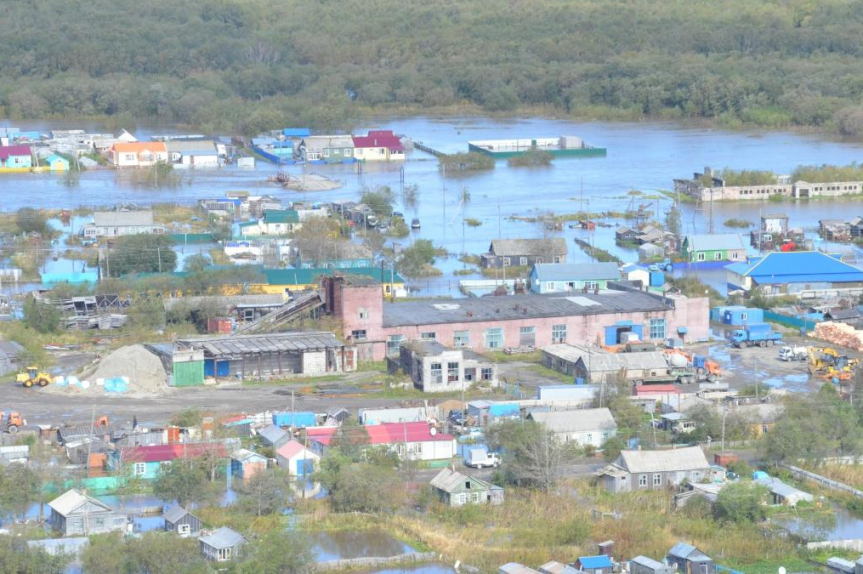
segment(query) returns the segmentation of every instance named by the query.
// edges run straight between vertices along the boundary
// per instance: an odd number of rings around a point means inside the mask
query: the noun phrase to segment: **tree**
[[[669,232],[679,236],[681,232],[681,214],[675,203],[666,214],[665,221],[665,227]]]
[[[41,481],[39,475],[27,466],[20,464],[12,464],[0,468],[0,508],[3,512],[10,511],[14,515],[18,515],[24,512],[31,503],[39,500],[40,496]]]
[[[342,512],[389,512],[401,505],[404,501],[404,487],[395,468],[366,462],[354,463],[343,461],[326,481],[320,483],[330,492],[330,501],[335,510]],[[326,463],[328,457],[325,457],[322,466]]]
[[[255,473],[248,481],[240,487],[241,494],[240,505],[257,516],[263,516],[281,512],[288,500],[287,489],[290,478],[283,470],[276,469],[269,470]]]
[[[201,411],[195,407],[189,407],[174,414],[170,421],[171,425],[183,428],[192,428],[201,426],[203,418]]]
[[[31,549],[24,540],[8,535],[0,537],[0,572],[19,574],[61,574],[67,571],[67,566],[72,557],[68,555],[53,556],[40,549]],[[111,570],[102,570],[106,572]]]
[[[165,327],[166,322],[166,314],[164,302],[161,297],[153,297],[142,295],[138,295],[135,299],[128,312],[128,316],[133,325],[145,328],[149,330],[154,330]]]
[[[338,219],[319,217],[313,217],[304,221],[302,227],[295,232],[291,241],[291,245],[299,250],[304,262],[313,262],[315,267],[321,267],[323,262],[330,259],[339,259],[338,254],[349,241],[344,237],[342,225]]]
[[[189,460],[178,458],[161,467],[153,484],[154,493],[160,498],[167,501],[176,501],[179,505],[184,506],[190,502],[200,500],[206,486],[207,476],[205,471],[197,460]]]
[[[395,195],[391,188],[387,186],[381,186],[374,189],[368,189],[364,190],[359,202],[368,205],[375,213],[379,217],[388,217],[392,215],[393,211],[393,205],[395,201]]]
[[[133,538],[126,543],[124,548],[131,571],[136,573],[159,574],[172,574],[180,572],[184,574],[203,574],[210,571],[200,552],[199,542],[192,538],[182,538],[171,533],[155,532],[146,532],[141,538]]]
[[[43,236],[47,236],[51,234],[52,230],[48,224],[46,216],[39,210],[32,208],[26,207],[18,210],[15,215],[15,220],[17,228],[24,233],[31,233],[36,232]]]
[[[209,255],[202,253],[199,253],[188,256],[184,261],[183,268],[184,271],[192,273],[197,273],[202,272],[210,267],[213,263],[211,258]]]
[[[133,273],[168,273],[174,271],[177,261],[177,255],[172,248],[174,241],[168,236],[157,234],[138,234],[119,237],[113,245],[109,244],[105,259],[102,263],[105,273],[113,277],[119,277]]]
[[[24,323],[29,327],[40,333],[53,333],[59,330],[61,315],[60,311],[53,305],[36,300],[32,295],[27,297],[23,307],[24,317]]]
[[[435,250],[431,240],[425,239],[419,239],[410,246],[402,250],[397,265],[399,272],[409,277],[418,277],[422,276],[427,272],[427,268],[433,264],[435,259]]]
[[[359,462],[363,460],[365,452],[370,442],[370,438],[366,429],[363,425],[358,424],[354,419],[348,419],[338,428],[331,441],[331,447],[336,448],[341,456],[351,462]]]
[[[115,572],[120,573],[128,571],[128,563],[123,540],[118,533],[109,533],[90,536],[90,544],[83,550],[81,558],[84,572]]]
[[[714,509],[715,517],[719,520],[737,523],[760,522],[767,516],[763,501],[768,492],[765,486],[750,482],[738,482],[726,486],[719,491]]]
[[[566,465],[572,461],[576,454],[575,444],[558,440],[553,433],[543,425],[530,421],[505,421],[494,425],[487,431],[487,439],[490,446],[501,449],[506,453],[503,469],[511,481],[519,485],[535,488],[548,492],[553,488],[564,473]]]
[[[302,574],[312,571],[313,561],[310,544],[297,532],[282,530],[271,530],[251,547],[248,558],[241,564],[239,570],[244,573],[252,574],[263,573],[279,573]]]

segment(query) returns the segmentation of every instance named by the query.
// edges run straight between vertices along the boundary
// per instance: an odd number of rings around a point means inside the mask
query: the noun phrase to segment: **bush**
[[[450,173],[494,169],[495,165],[494,158],[486,154],[478,152],[463,152],[444,156],[439,159],[439,170]]]
[[[762,503],[767,493],[767,489],[761,485],[750,482],[739,482],[728,485],[719,492],[714,509],[714,515],[719,520],[738,523],[750,522],[754,523],[762,521],[766,516],[766,510]]]
[[[31,328],[42,334],[58,332],[61,318],[61,312],[53,305],[36,300],[33,296],[29,296],[25,302],[23,310],[24,312],[24,322]]]
[[[511,167],[520,167],[525,166],[529,167],[542,166],[549,166],[554,158],[554,156],[550,151],[533,148],[521,154],[508,159],[508,165]]]

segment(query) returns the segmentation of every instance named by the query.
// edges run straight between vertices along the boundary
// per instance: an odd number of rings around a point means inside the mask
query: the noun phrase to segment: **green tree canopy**
[[[174,242],[171,238],[160,234],[138,234],[119,237],[107,250],[107,254],[102,262],[104,272],[111,277],[119,277],[134,273],[167,273],[175,270],[177,261],[177,255],[172,249]]]
[[[191,459],[187,460],[179,458],[162,466],[159,471],[153,483],[153,490],[156,495],[166,501],[176,501],[179,505],[184,506],[193,501],[198,501],[203,498],[207,480],[207,473],[198,460]]]

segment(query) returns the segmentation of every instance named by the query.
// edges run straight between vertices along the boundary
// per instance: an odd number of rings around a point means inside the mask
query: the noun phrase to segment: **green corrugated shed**
[[[173,367],[174,387],[196,386],[203,385],[204,381],[204,361],[189,361],[187,362],[175,362]]]
[[[205,243],[215,243],[215,237],[210,233],[177,233],[175,234],[171,234],[168,236],[178,244]]]
[[[365,267],[363,268],[343,268],[333,269],[323,268],[301,269],[264,269],[263,271],[269,285],[306,285],[316,283],[321,276],[330,276],[337,273],[343,275],[366,276],[382,283],[392,282],[402,284],[406,281],[396,272],[391,273],[389,269],[382,270],[378,267]]]
[[[299,223],[299,216],[297,210],[265,210],[263,219],[268,223]]]

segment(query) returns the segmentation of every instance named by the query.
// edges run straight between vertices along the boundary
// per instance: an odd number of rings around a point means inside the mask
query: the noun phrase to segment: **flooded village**
[[[351,134],[280,125],[253,137],[193,134],[169,125],[114,130],[98,125],[4,124],[0,128],[0,378],[6,387],[0,430],[0,483],[22,485],[15,495],[0,494],[2,537],[17,537],[53,571],[116,571],[115,554],[142,572],[286,571],[573,573],[860,572],[863,567],[863,478],[859,426],[863,339],[863,168],[856,163],[862,146],[791,133],[753,134],[664,125],[463,118],[379,120]]]

